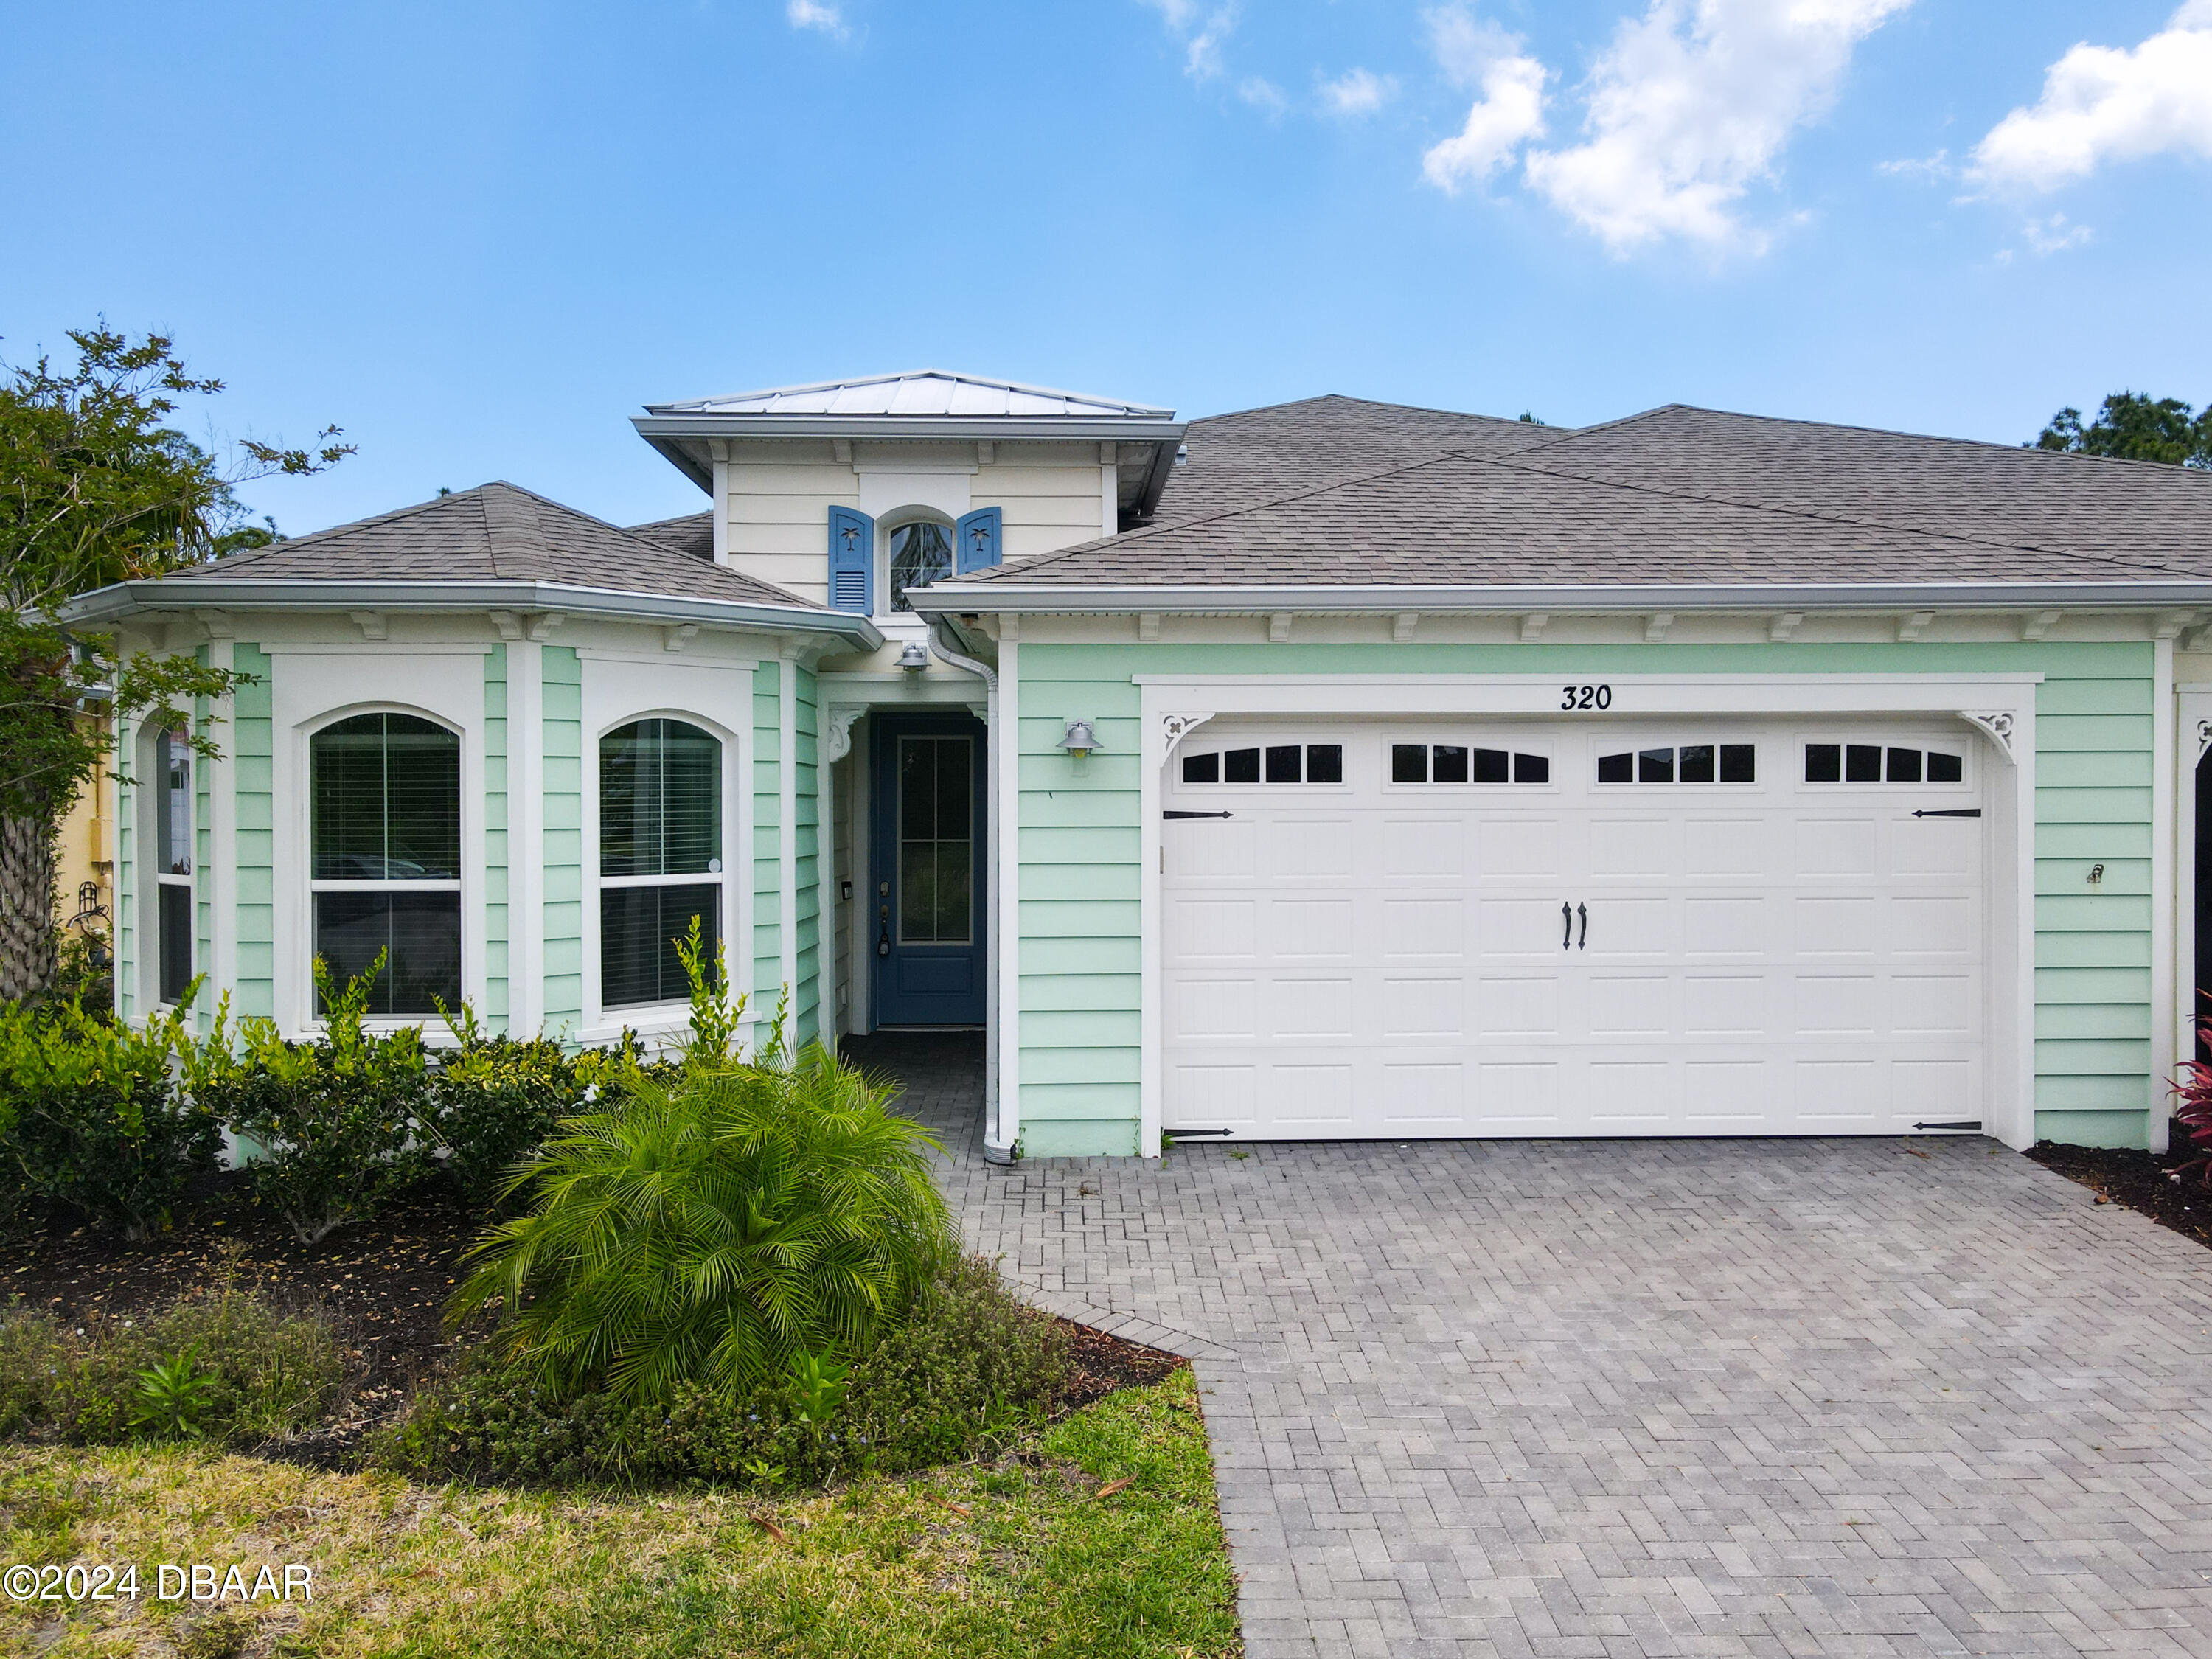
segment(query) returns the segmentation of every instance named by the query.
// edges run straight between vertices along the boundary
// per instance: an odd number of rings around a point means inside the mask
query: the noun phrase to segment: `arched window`
[[[702,949],[711,963],[720,942],[724,869],[721,844],[721,743],[711,732],[678,720],[651,717],[614,728],[600,739],[599,757],[601,1004],[608,1008],[684,1000],[689,984],[674,944],[697,918]]]
[[[387,963],[373,987],[368,1012],[379,1015],[432,1014],[441,999],[449,1009],[460,1001],[460,744],[458,734],[429,720],[411,715],[380,713],[350,717],[322,730],[311,739],[312,865],[314,951],[339,982],[361,974],[385,951]]]
[[[182,735],[164,730],[155,741],[155,921],[157,931],[158,1001],[173,1006],[181,1001],[193,975],[193,889],[194,798],[191,785],[191,750]]]
[[[890,571],[893,610],[909,611],[913,608],[906,597],[908,589],[925,586],[952,573],[953,550],[950,532],[945,526],[929,520],[900,526],[891,532]]]

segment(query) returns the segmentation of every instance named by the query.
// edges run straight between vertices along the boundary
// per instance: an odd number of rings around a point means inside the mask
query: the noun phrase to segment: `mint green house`
[[[635,428],[709,497],[703,514],[623,530],[499,483],[83,599],[76,619],[258,676],[210,720],[225,756],[204,766],[155,729],[119,734],[131,767],[118,822],[118,1002],[137,1019],[206,976],[202,998],[312,1030],[313,960],[353,972],[386,952],[377,1017],[407,1023],[464,999],[496,1028],[592,1042],[681,1027],[684,980],[671,941],[696,919],[763,1021],[781,998],[800,1039],[927,1025],[982,1033],[989,1155],[1153,1154],[1165,1134],[1261,1139],[1951,1133],[2157,1147],[2201,988],[2199,763],[2212,735],[2212,477],[2174,469],[1673,407],[1577,431],[1331,397],[1187,422],[1142,405],[928,371],[651,407]]]

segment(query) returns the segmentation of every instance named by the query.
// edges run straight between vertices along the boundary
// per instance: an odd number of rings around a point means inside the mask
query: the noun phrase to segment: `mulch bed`
[[[2168,1172],[2193,1160],[2198,1155],[2185,1145],[2164,1154],[2039,1142],[2027,1152],[2027,1157],[2100,1194],[2102,1199],[2141,1212],[2165,1226],[2212,1249],[2212,1188],[2203,1184],[2200,1171],[2193,1171],[2177,1182]]]
[[[137,1243],[64,1218],[30,1237],[0,1244],[0,1306],[9,1297],[67,1319],[131,1316],[165,1308],[183,1295],[227,1282],[257,1291],[282,1308],[322,1313],[346,1339],[361,1366],[358,1379],[339,1420],[286,1448],[285,1456],[320,1467],[342,1468],[372,1430],[398,1413],[415,1388],[455,1353],[442,1322],[445,1304],[465,1271],[461,1258],[481,1231],[482,1217],[447,1192],[428,1188],[371,1219],[339,1229],[315,1244],[301,1244],[281,1219],[254,1205],[238,1175],[214,1176],[191,1195],[169,1234]],[[1073,1322],[1057,1320],[1072,1341],[1073,1364],[1058,1412],[1073,1411],[1122,1388],[1156,1383],[1183,1361]]]

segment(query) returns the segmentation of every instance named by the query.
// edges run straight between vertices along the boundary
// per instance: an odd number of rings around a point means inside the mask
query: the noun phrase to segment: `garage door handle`
[[[1229,819],[1234,815],[1229,811],[1199,811],[1169,810],[1163,811],[1162,817],[1167,820],[1217,819]]]
[[[1563,926],[1562,950],[1567,949],[1571,945],[1573,928],[1572,915],[1569,902],[1562,902]]]
[[[1937,817],[1948,818],[1980,818],[1983,815],[1983,809],[1978,808],[1916,810],[1911,815],[1917,818]]]
[[[1581,925],[1581,933],[1577,949],[1586,949],[1588,935],[1588,917],[1586,905],[1577,903],[1577,911]]]

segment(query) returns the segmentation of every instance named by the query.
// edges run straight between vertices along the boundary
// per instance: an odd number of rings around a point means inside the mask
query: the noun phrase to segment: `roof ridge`
[[[456,499],[478,494],[485,486],[480,485],[465,490],[449,492],[405,507],[274,541],[212,561],[195,568],[234,568],[276,556],[292,553],[322,538],[383,525],[453,502]]]
[[[1472,456],[1468,459],[1545,477],[1558,477],[1607,489],[1616,489],[1674,500],[1698,501],[1785,518],[1884,531],[1984,549],[2036,554],[2126,570],[2138,570],[2174,574],[2203,575],[2212,573],[2177,570],[2174,567],[2029,542],[2010,541],[1894,520],[1745,500],[1731,495],[1678,489],[1644,481],[1601,477],[1565,468],[1540,466],[1528,462],[1529,451],[1498,456]]]

